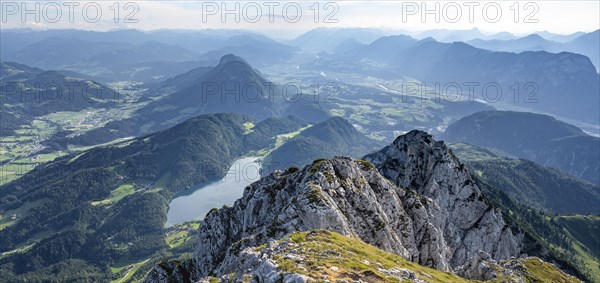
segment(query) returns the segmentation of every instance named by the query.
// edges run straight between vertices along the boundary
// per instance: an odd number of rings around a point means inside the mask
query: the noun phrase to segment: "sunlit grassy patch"
[[[165,240],[168,246],[172,249],[177,247],[191,239],[192,239],[199,227],[199,222],[186,222],[186,223],[175,225],[169,228],[169,233]]]
[[[115,267],[111,267],[111,271],[115,274],[124,273],[123,277],[111,281],[111,283],[115,283],[126,282],[137,272],[139,268],[143,266],[149,259],[148,259],[141,261],[130,264],[123,265]]]
[[[398,282],[398,278],[389,275],[391,270],[404,270],[427,282],[440,283],[483,282],[463,278],[451,273],[429,268],[407,260],[395,254],[386,252],[355,238],[347,237],[331,231],[318,230],[309,232],[294,232],[282,242],[290,241],[291,245],[283,245],[284,251],[273,255],[281,271],[300,274],[322,281],[339,282],[339,280],[345,280],[349,282],[360,280],[367,282]],[[528,282],[580,282],[576,279],[562,272],[553,265],[535,258],[524,258],[512,263],[522,268],[509,276],[499,272],[499,278],[487,282],[512,282],[516,273]],[[296,254],[296,257],[285,257],[278,254],[291,254]],[[261,246],[256,249],[261,250],[266,247]],[[504,264],[503,261],[498,268]]]
[[[346,280],[351,282],[359,279],[370,282],[398,282],[397,279],[385,274],[381,269],[403,268],[413,271],[418,276],[431,282],[472,282],[450,273],[445,272],[421,266],[415,263],[408,261],[397,255],[386,252],[357,239],[346,237],[334,232],[326,231],[314,231],[310,232],[297,232],[290,235],[290,239],[298,246],[289,247],[301,251],[305,260],[300,264],[294,260],[276,256],[277,262],[282,270],[302,274],[314,278],[326,279],[335,282],[339,280]]]
[[[103,200],[97,201],[92,202],[91,204],[95,206],[102,205],[110,205],[114,203],[116,203],[122,199],[126,196],[132,194],[136,191],[134,185],[130,184],[125,184],[120,186],[116,189],[112,191],[109,198]]]
[[[244,128],[244,134],[249,134],[253,132],[253,128],[255,127],[255,124],[250,122],[247,122],[243,124]]]
[[[39,206],[44,204],[48,199],[39,199],[35,201],[30,201],[26,202],[17,208],[15,209],[0,212],[0,230],[15,224],[21,219],[27,215],[30,211]],[[13,214],[17,216],[17,219],[12,219]]]

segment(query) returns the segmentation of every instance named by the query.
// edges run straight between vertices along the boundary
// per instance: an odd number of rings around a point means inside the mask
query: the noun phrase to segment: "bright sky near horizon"
[[[81,29],[103,31],[114,29],[134,28],[141,30],[172,29],[196,29],[217,28],[254,30],[280,38],[292,38],[308,30],[319,27],[364,27],[411,31],[438,29],[453,29],[460,30],[476,28],[485,33],[509,32],[522,35],[540,31],[567,34],[579,31],[590,32],[600,28],[600,1],[389,1],[257,1],[251,2],[229,1],[72,1],[7,1],[1,0],[1,29],[23,28],[40,29]]]

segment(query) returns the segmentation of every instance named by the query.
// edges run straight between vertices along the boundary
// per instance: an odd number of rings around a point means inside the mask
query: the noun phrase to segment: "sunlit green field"
[[[135,108],[140,107],[133,104],[123,104],[121,108],[109,109],[105,109],[85,110],[77,112],[57,112],[42,116],[34,120],[30,125],[24,126],[20,129],[16,131],[16,135],[0,137],[0,185],[4,184],[19,178],[40,164],[51,161],[59,157],[78,152],[94,147],[95,146],[69,146],[68,150],[48,152],[41,152],[44,148],[43,142],[52,137],[59,129],[72,132],[78,134],[103,126],[108,122],[117,119],[127,118]]]

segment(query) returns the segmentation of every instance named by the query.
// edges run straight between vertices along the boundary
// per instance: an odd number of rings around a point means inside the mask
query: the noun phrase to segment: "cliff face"
[[[398,138],[392,145],[366,157],[370,162],[342,157],[316,161],[302,169],[291,168],[286,171],[277,171],[247,187],[242,198],[232,206],[210,211],[199,229],[199,242],[192,260],[183,267],[157,266],[148,278],[148,282],[165,282],[164,278],[185,277],[195,280],[211,275],[222,275],[258,270],[267,264],[254,256],[249,261],[245,255],[248,249],[269,243],[297,231],[327,230],[360,240],[419,264],[447,271],[459,271],[464,274],[475,274],[468,270],[474,256],[484,255],[498,260],[520,255],[522,235],[513,233],[503,219],[501,213],[488,205],[478,189],[458,160],[442,142],[437,142],[424,132],[414,131]]]
[[[246,188],[243,198],[237,201],[233,207],[214,211],[208,215],[200,229],[200,241],[194,257],[199,264],[200,273],[206,275],[215,270],[226,274],[236,268],[235,253],[230,253],[233,244],[244,246],[261,244],[268,239],[276,239],[295,231],[328,230],[357,238],[385,250],[419,262],[426,262],[441,269],[446,269],[448,265],[446,260],[448,252],[442,236],[436,229],[442,225],[436,216],[440,214],[439,208],[430,200],[407,190],[399,188],[380,175],[370,163],[340,157],[329,160],[318,161],[298,172],[276,172]]]
[[[364,158],[371,161],[383,176],[391,180],[398,186],[412,190],[430,199],[438,207],[440,212],[436,217],[442,226],[436,226],[443,236],[447,252],[444,256],[447,263],[452,269],[464,264],[479,251],[487,252],[493,259],[506,259],[512,256],[518,256],[521,250],[523,235],[512,231],[504,220],[500,211],[495,209],[488,204],[464,167],[445,144],[441,141],[435,141],[430,134],[419,131],[412,131],[399,137],[390,145],[378,152],[369,155]]]

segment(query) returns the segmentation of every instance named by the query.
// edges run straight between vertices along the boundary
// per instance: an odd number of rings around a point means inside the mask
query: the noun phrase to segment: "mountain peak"
[[[242,63],[249,66],[249,65],[250,64],[240,57],[237,56],[233,54],[227,54],[223,56],[222,56],[220,60],[219,65],[224,65],[232,62],[241,63]]]
[[[200,241],[194,256],[200,276],[205,276],[214,271],[225,274],[233,272],[238,268],[237,254],[226,248],[234,243],[241,243],[239,251],[248,246],[259,245],[296,231],[307,231],[324,229],[355,237],[389,252],[445,270],[449,269],[448,262],[445,256],[448,252],[443,245],[431,247],[414,240],[420,237],[417,231],[425,231],[427,221],[420,221],[436,213],[437,208],[427,199],[397,187],[378,173],[374,166],[367,162],[346,157],[317,160],[301,169],[291,168],[286,171],[277,171],[252,184],[245,189],[244,196],[231,207],[226,207],[209,213],[200,227]],[[440,236],[431,234],[425,237],[440,239]],[[418,213],[423,219],[410,219]],[[428,230],[427,235],[435,230]]]
[[[211,81],[218,81],[223,79],[225,74],[229,74],[226,76],[233,80],[243,80],[242,84],[250,81],[255,80],[261,84],[264,83],[264,79],[261,74],[258,70],[254,69],[252,65],[242,58],[236,55],[230,53],[222,56],[218,65],[214,67],[211,71],[207,72],[206,76],[202,76],[206,79],[207,78]]]
[[[530,40],[545,41],[545,39],[543,37],[538,34],[534,33],[533,33],[521,38],[522,39],[526,40]]]
[[[398,136],[394,142],[392,143],[396,144],[403,143],[419,142],[423,142],[427,144],[432,144],[430,143],[435,142],[433,136],[430,134],[424,131],[418,130],[411,130],[411,131],[403,135]],[[443,144],[443,141],[440,141],[441,144]]]
[[[341,133],[351,134],[358,133],[351,123],[342,117],[338,116],[334,116],[316,125],[307,132],[308,133],[319,130],[319,131],[328,130],[336,130]]]
[[[479,188],[475,183],[464,166],[446,145],[443,141],[436,141],[433,136],[423,131],[415,130],[399,137],[392,144],[375,153],[365,156],[366,160],[374,164],[382,175],[400,187],[409,189],[430,199],[439,209],[439,219],[445,219],[442,236],[447,242],[447,264],[452,267],[456,267],[478,253],[479,250],[487,252],[495,259],[504,259],[513,256],[518,256],[522,247],[521,236],[513,233],[500,212],[492,208],[485,200]],[[490,247],[489,242],[502,243],[503,247],[498,249]],[[504,231],[501,233],[490,233],[490,231]],[[463,237],[456,237],[459,233]],[[457,238],[463,239],[457,242]]]
[[[430,191],[426,188],[436,182],[432,177],[438,170],[445,172],[434,179],[440,179],[447,177],[444,174],[448,173],[461,179],[459,183],[472,183],[469,175],[460,162],[446,145],[443,141],[436,141],[433,136],[426,132],[418,130],[413,130],[405,134],[397,137],[392,144],[377,152],[365,156],[365,159],[371,162],[377,166],[382,174],[395,182],[398,186],[415,190],[420,193],[433,197],[436,192]],[[474,192],[479,193],[479,188],[473,188]],[[448,166],[439,167],[440,164],[447,164]]]

